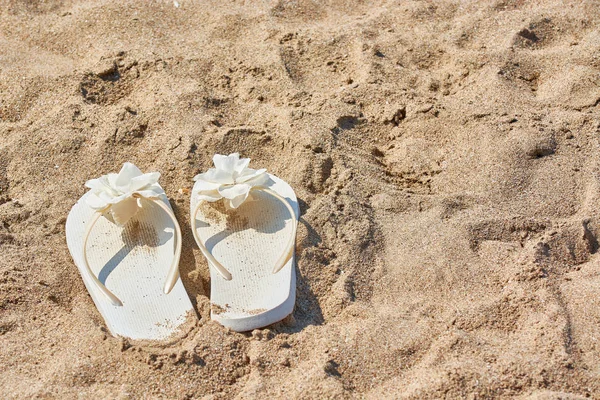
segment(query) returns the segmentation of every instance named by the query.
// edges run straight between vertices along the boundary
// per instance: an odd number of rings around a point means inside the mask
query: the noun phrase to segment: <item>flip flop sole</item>
[[[163,289],[168,270],[174,255],[174,236],[175,228],[172,221],[160,207],[152,202],[147,202],[124,227],[120,227],[105,218],[101,218],[93,228],[88,244],[88,258],[91,269],[102,283],[122,301],[123,306],[114,306],[108,300],[96,287],[83,266],[83,242],[86,225],[95,212],[85,203],[86,193],[73,207],[68,216],[66,223],[66,234],[68,247],[72,257],[95,304],[113,335],[134,339],[164,340],[176,333],[179,326],[185,322],[188,315],[193,312],[193,307],[180,278],[169,294],[164,294]],[[171,207],[167,198],[163,195],[159,200]]]
[[[214,203],[205,202],[200,206],[196,223],[198,235],[212,254],[232,275],[232,280],[226,281],[214,268],[210,267],[211,283],[211,318],[235,331],[247,331],[263,327],[282,320],[293,311],[295,300],[296,285],[295,256],[276,274],[272,273],[274,265],[283,252],[292,232],[293,218],[285,206],[271,195],[260,191],[252,191],[252,198],[247,200],[236,210],[225,210],[222,201]],[[274,184],[269,187],[286,199],[299,216],[299,210],[297,199],[292,188],[284,181],[270,174]],[[191,209],[195,210],[198,200],[193,195]]]

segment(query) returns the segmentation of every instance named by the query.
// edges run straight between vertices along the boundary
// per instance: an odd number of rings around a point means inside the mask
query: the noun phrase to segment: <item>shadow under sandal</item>
[[[296,230],[299,211],[297,199],[292,188],[282,180],[268,173],[265,169],[255,170],[248,167],[250,159],[240,159],[238,153],[227,156],[215,155],[213,159],[215,167],[202,174],[196,176],[191,198],[191,218],[192,232],[201,251],[206,258],[210,267],[211,283],[211,318],[235,331],[247,331],[263,327],[280,321],[293,311],[295,301],[296,283],[294,256]]]
[[[85,183],[90,190],[74,205],[67,218],[66,233],[68,248],[88,290],[95,304],[113,335],[134,339],[146,339],[159,340],[167,338],[176,332],[193,308],[179,276],[178,267],[182,241],[181,232],[165,192],[157,182],[160,174],[156,172],[144,174],[133,164],[125,163],[118,174],[111,173]]]

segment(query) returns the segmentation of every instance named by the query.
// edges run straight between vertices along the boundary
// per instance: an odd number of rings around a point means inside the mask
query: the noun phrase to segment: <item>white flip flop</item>
[[[211,318],[235,331],[241,332],[260,328],[282,320],[293,311],[295,301],[296,281],[294,255],[296,230],[299,211],[297,199],[292,188],[282,180],[268,173],[265,169],[255,170],[247,167],[251,159],[240,159],[237,152],[228,156],[215,155],[213,159],[215,167],[202,174],[196,176],[191,198],[191,218],[192,232],[201,251],[209,262],[211,279]]]
[[[69,251],[95,304],[113,335],[134,339],[163,340],[173,335],[189,315],[194,315],[192,304],[180,279],[178,269],[182,240],[180,229],[164,191],[158,183],[159,172],[144,174],[133,164],[125,163],[118,174],[111,173],[85,183],[90,190],[71,209],[66,222],[66,234]]]

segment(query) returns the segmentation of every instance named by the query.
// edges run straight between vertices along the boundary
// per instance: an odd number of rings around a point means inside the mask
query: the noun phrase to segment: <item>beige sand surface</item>
[[[0,4],[0,390],[2,398],[173,398],[304,398],[495,398],[552,399],[600,398],[600,167],[600,5],[599,1],[322,1],[298,0],[264,1],[155,1],[9,1]],[[68,210],[85,191],[84,180],[117,170],[127,160],[147,171],[157,170],[185,232],[181,274],[200,319],[180,341],[165,345],[127,342],[109,335],[66,249],[64,226]],[[252,334],[231,333],[209,319],[209,273],[188,229],[189,197],[177,190],[191,187],[193,175],[211,166],[211,154],[238,151],[292,184],[301,200],[302,213],[297,244],[298,299],[293,318]]]

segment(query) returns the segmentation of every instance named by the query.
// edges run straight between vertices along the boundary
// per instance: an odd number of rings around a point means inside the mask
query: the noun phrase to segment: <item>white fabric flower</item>
[[[136,214],[141,205],[139,197],[152,198],[157,198],[163,193],[162,189],[157,183],[161,173],[155,172],[144,174],[132,163],[126,162],[118,174],[112,173],[87,181],[84,185],[91,189],[90,193],[86,198],[86,203],[92,208],[98,211],[103,211],[110,207],[114,222],[120,225],[126,224],[128,220]]]
[[[265,186],[269,184],[270,179],[265,169],[254,170],[248,167],[250,160],[249,158],[240,158],[238,153],[233,153],[227,156],[218,154],[214,155],[213,160],[215,167],[194,177],[195,184],[192,190],[196,193],[200,199],[212,202],[218,201],[223,198],[226,199],[226,204],[233,208],[237,208],[246,200],[251,189],[256,186]]]

